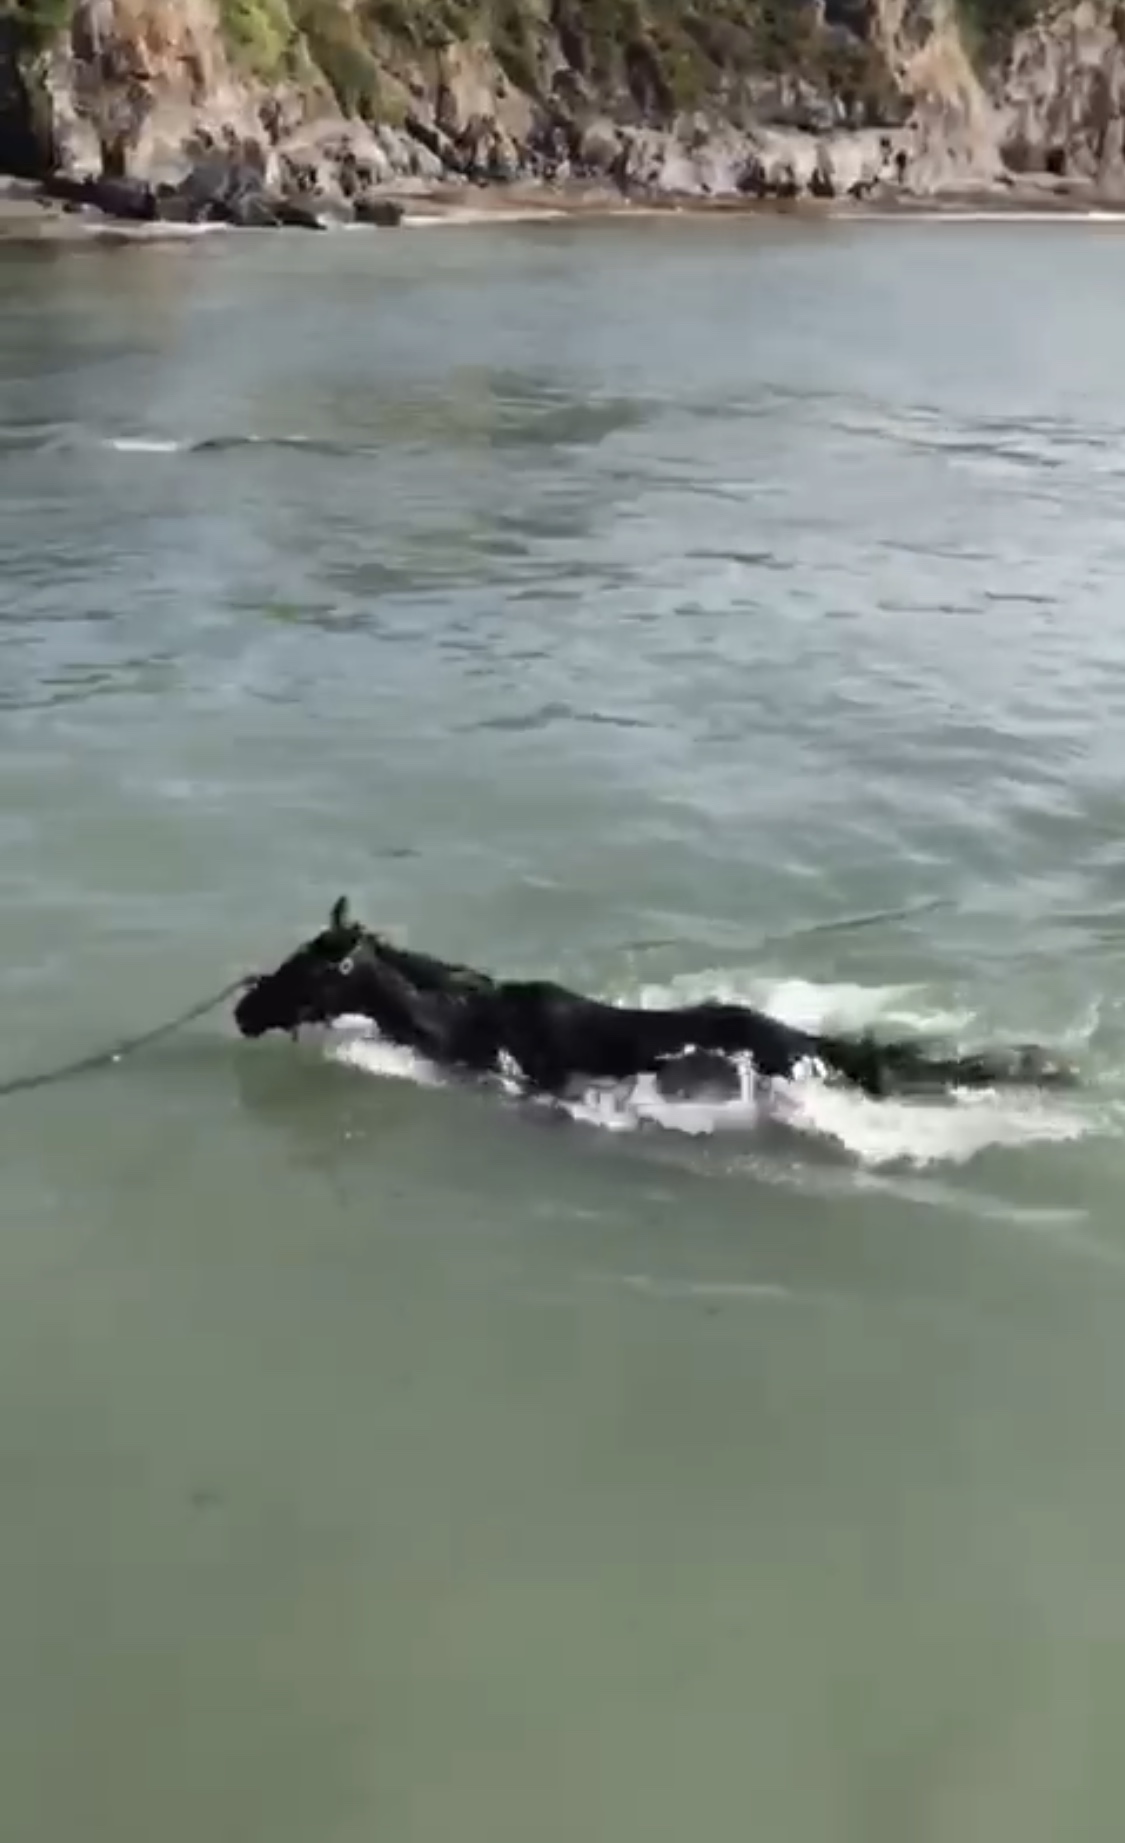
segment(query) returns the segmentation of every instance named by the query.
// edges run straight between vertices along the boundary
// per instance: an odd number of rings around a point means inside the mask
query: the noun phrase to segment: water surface
[[[1116,226],[690,222],[441,229],[391,236],[212,238],[169,249],[4,252],[0,324],[0,958],[6,1074],[150,1024],[319,927],[337,893],[417,946],[618,996],[742,993],[797,1019],[1066,1044],[1089,1074],[1082,1095],[881,1106],[804,1084],[755,1117],[643,1119],[628,1097],[591,1097],[563,1124],[451,1087],[373,1045],[239,1045],[221,1015],[104,1077],[3,1102],[0,1276],[0,1775],[7,1832],[43,1842],[558,1843],[756,1836],[782,1843],[1091,1843],[1120,1836],[1125,1232],[1121,1229],[1125,387],[1118,356],[1125,245]]]

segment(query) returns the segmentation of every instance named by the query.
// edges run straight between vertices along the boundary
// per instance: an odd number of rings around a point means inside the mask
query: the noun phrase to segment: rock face
[[[236,225],[317,227],[336,217],[377,224],[398,223],[402,207],[373,195],[382,182],[439,176],[441,166],[408,138],[346,119],[328,82],[306,55],[299,56],[282,80],[264,84],[229,55],[215,0],[73,0],[60,31],[31,41],[4,19],[0,0],[0,168],[22,175],[41,174],[50,193],[70,204],[133,220],[220,221]]]
[[[1103,194],[1125,196],[1125,8],[1082,0],[1077,6],[1047,16],[1016,38],[1008,63],[991,86],[1005,163],[1012,171],[1041,173],[1093,183]]]
[[[124,217],[312,227],[344,218],[379,225],[398,221],[404,196],[440,185],[571,184],[612,188],[629,197],[708,199],[923,195],[1001,186],[1036,173],[1045,184],[1094,186],[1125,195],[1125,2],[1084,0],[1068,7],[1037,0],[975,0],[970,34],[961,0],[791,0],[710,0],[706,8],[638,0],[461,0],[456,13],[432,0],[304,0],[0,0],[0,172],[48,175],[54,195]],[[978,29],[996,13],[1008,35]]]
[[[932,0],[931,4],[912,4],[910,0],[886,0],[881,25],[888,56],[900,85],[911,99],[904,177],[913,192],[924,195],[998,183],[1002,175],[999,146],[991,107],[966,47],[960,17],[951,0]]]

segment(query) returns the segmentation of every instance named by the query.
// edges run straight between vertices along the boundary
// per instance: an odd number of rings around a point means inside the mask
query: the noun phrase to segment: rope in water
[[[121,1040],[111,1046],[40,1072],[0,1081],[0,1097],[58,1084],[74,1077],[118,1064],[127,1057],[171,1035],[195,1020],[214,1010],[250,984],[251,980],[244,976],[231,982],[218,992],[165,1022],[146,1031]]]
[[[811,923],[782,934],[769,937],[759,944],[782,944],[791,941],[872,927],[880,925],[907,921],[954,906],[951,898],[935,897],[894,909],[887,909],[862,913]]]
[[[953,906],[953,898],[934,897],[899,908],[886,909],[833,918],[798,926],[778,933],[760,936],[750,944],[755,952],[768,948],[781,947],[810,938],[911,920]],[[676,946],[678,942],[674,937],[656,937],[628,943],[632,952],[656,951]]]

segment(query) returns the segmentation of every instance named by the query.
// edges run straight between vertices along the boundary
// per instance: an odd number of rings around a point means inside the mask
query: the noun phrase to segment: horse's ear
[[[343,895],[338,898],[332,908],[330,920],[332,931],[341,932],[349,927],[349,905],[347,896]]]

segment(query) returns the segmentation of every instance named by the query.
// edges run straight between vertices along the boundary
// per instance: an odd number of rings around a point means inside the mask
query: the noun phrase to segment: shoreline
[[[387,202],[403,211],[398,228],[611,219],[708,219],[729,217],[828,223],[938,220],[989,222],[1052,221],[1125,222],[1125,199],[1090,188],[1024,183],[970,187],[928,195],[886,190],[863,198],[776,198],[625,195],[608,186],[553,186],[542,182],[468,186],[449,183],[384,189]],[[63,245],[67,246],[179,242],[221,232],[238,236],[254,233],[222,223],[135,222],[112,216],[90,206],[68,210],[34,181],[0,179],[0,246]],[[378,226],[343,224],[351,233],[370,232]]]
[[[1093,215],[1125,218],[1125,195],[1106,192],[1090,182],[1067,181],[1031,175],[1000,184],[988,182],[924,193],[885,184],[862,196],[818,197],[806,192],[792,198],[722,193],[713,195],[624,193],[604,183],[555,185],[540,181],[470,186],[434,182],[417,189],[386,187],[386,195],[405,206],[404,222],[430,218],[502,219],[533,213],[545,217],[731,216],[799,219],[812,221],[931,216],[950,217],[969,215],[1087,217]]]

